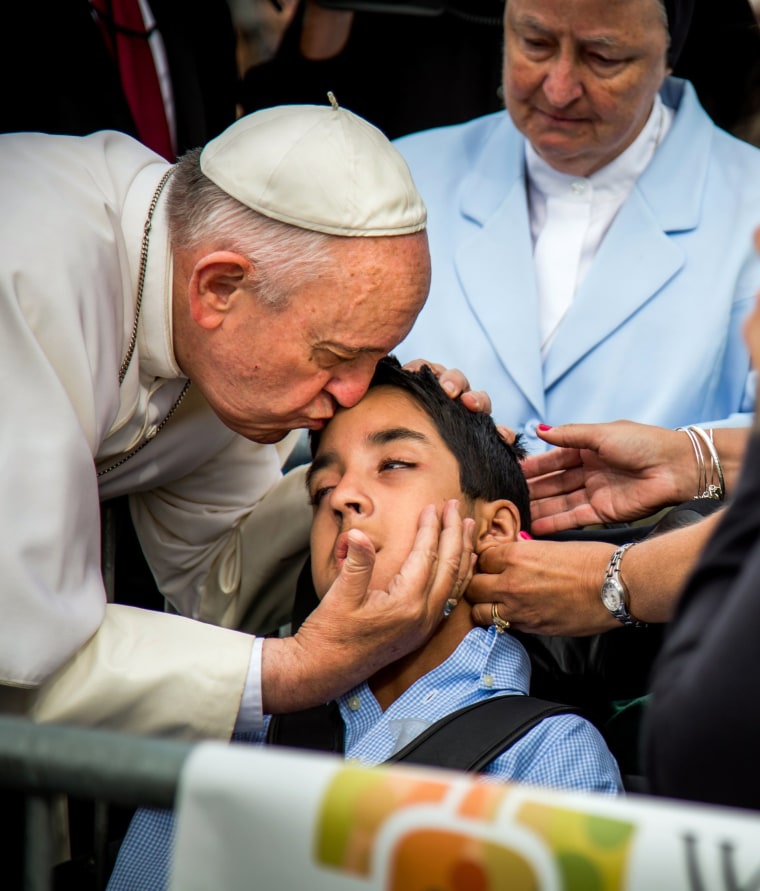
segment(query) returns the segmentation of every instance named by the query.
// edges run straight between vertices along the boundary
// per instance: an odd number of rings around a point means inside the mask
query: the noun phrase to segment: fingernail
[[[544,423],[539,423],[536,428],[543,431],[547,431],[552,429],[552,426]]]
[[[532,540],[533,538],[529,533],[523,530],[519,532],[519,538],[523,540]]]
[[[457,389],[453,382],[449,381],[445,381],[442,385],[447,394],[451,396],[455,396]]]

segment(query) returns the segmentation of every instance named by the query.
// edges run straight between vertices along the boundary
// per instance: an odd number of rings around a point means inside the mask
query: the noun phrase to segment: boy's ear
[[[503,542],[517,540],[521,527],[519,512],[515,504],[509,500],[504,499],[496,501],[481,503],[479,513],[478,532],[475,547],[476,553],[480,554],[488,547]]]

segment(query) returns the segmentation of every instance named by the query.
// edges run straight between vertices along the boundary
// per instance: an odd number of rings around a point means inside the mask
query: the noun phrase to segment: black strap
[[[442,718],[388,759],[386,763],[400,762],[474,772],[478,772],[546,717],[557,714],[578,713],[575,707],[521,695],[493,697],[462,708]],[[330,704],[293,714],[273,716],[266,739],[271,744],[343,753],[344,727],[337,704]]]
[[[290,714],[274,715],[270,719],[266,740],[269,744],[338,753],[343,753],[345,728],[336,702],[330,703]]]
[[[478,773],[495,758],[511,746],[544,718],[554,714],[576,713],[576,709],[570,706],[522,695],[495,696],[462,708],[439,720],[388,759],[387,763],[403,762],[412,764],[429,765]]]
[[[577,706],[565,705],[529,696],[512,695],[493,697],[455,711],[436,722],[388,760],[392,763],[401,762],[478,772],[546,717],[555,714],[570,713],[581,714]],[[292,714],[274,716],[271,720],[266,741],[272,744],[338,753],[343,753],[345,729],[337,704],[332,703]],[[293,614],[294,632],[319,603],[312,585],[310,561],[307,560],[298,579]]]

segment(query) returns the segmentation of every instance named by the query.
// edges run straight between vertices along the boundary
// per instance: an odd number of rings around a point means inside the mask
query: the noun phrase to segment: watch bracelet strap
[[[611,579],[617,574],[619,584],[626,590],[624,585],[620,577],[620,568],[623,557],[626,551],[632,547],[637,542],[629,542],[617,548],[610,559],[604,578],[605,582]],[[643,628],[647,627],[647,623],[642,622],[634,618],[629,611],[627,604],[623,602],[615,613],[610,610],[610,613],[622,624],[627,627]]]

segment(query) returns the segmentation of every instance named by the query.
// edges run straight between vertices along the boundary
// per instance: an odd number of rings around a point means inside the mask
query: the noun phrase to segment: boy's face
[[[443,441],[429,417],[407,393],[394,387],[380,386],[373,389],[353,408],[338,411],[322,434],[309,479],[309,491],[314,507],[314,518],[311,534],[311,556],[313,580],[317,594],[321,599],[336,578],[346,556],[346,534],[350,528],[359,528],[370,538],[377,553],[370,587],[386,590],[408,555],[416,534],[420,512],[429,503],[442,507],[449,498],[462,498],[458,463]]]

